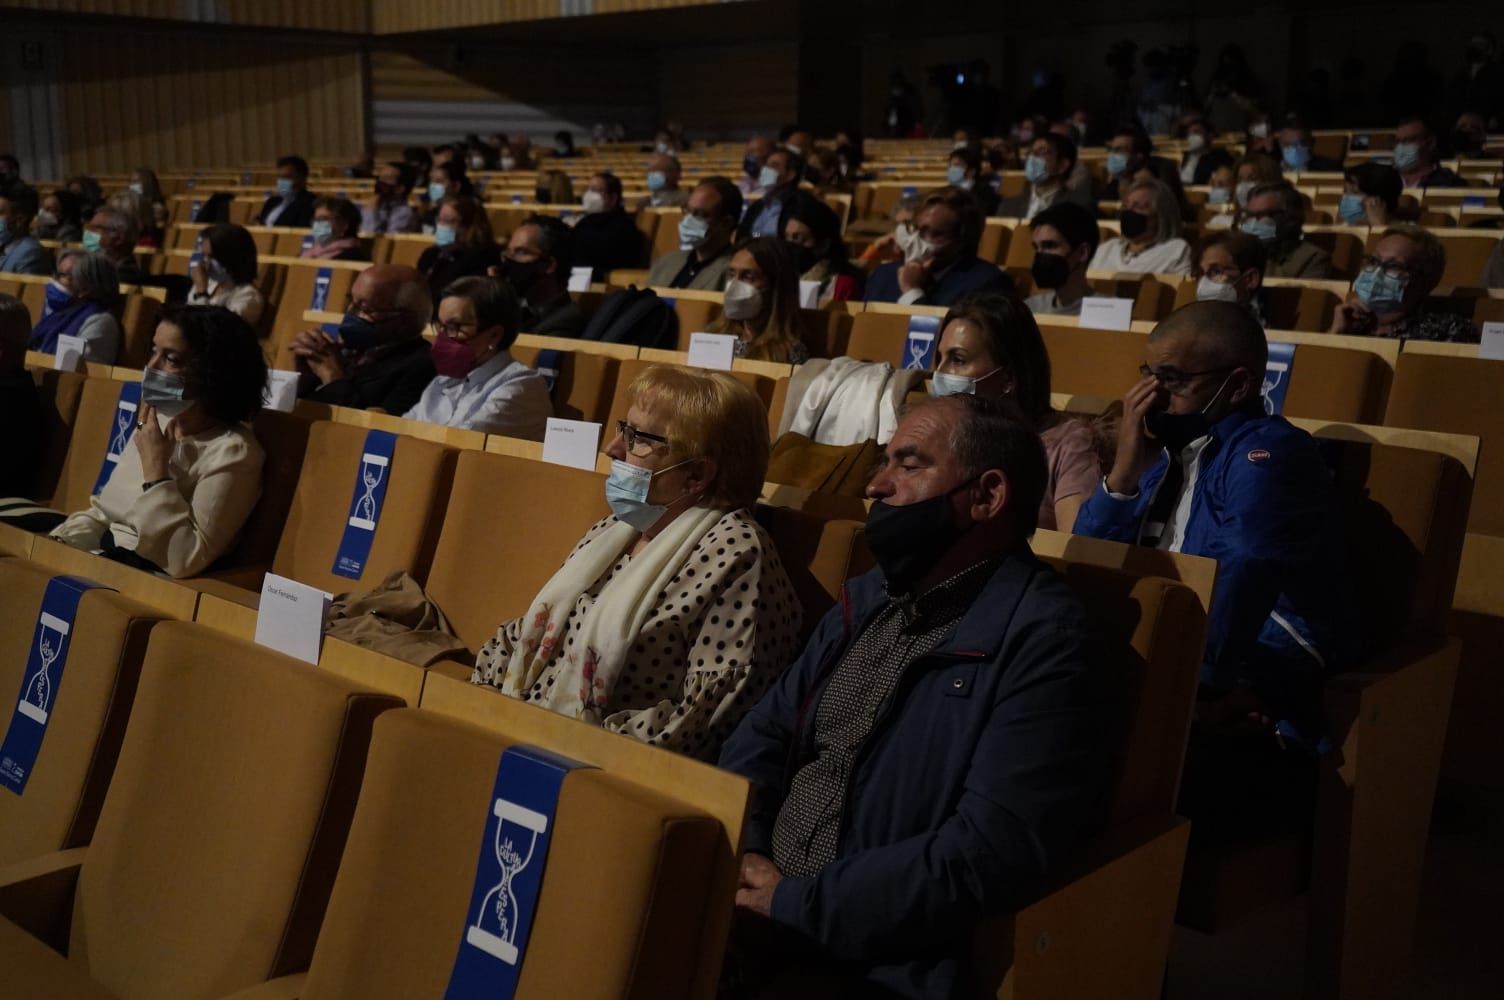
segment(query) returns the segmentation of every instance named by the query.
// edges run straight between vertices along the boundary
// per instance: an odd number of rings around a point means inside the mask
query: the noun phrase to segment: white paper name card
[[[84,359],[84,341],[82,337],[67,335],[58,335],[54,357],[54,369],[72,372],[79,371],[82,367]]]
[[[544,461],[591,471],[595,469],[602,428],[600,423],[549,418],[547,422],[542,455]]]
[[[1479,354],[1480,358],[1499,360],[1504,360],[1504,322],[1485,322],[1482,327]]]
[[[1107,297],[1086,297],[1082,299],[1079,326],[1083,328],[1120,331],[1127,331],[1131,330],[1134,301],[1130,299]]]
[[[269,370],[265,394],[267,408],[282,412],[292,412],[296,405],[299,374],[293,371],[277,370]]]
[[[821,282],[800,280],[799,285],[799,299],[800,307],[806,309],[814,309],[818,307],[821,287]]]
[[[329,593],[268,572],[263,583],[255,633],[254,642],[311,664],[318,664],[323,631],[332,597]]]
[[[727,334],[718,334],[703,332],[693,332],[691,336],[688,352],[687,362],[689,366],[717,370],[731,370],[735,355],[735,336]]]
[[[593,269],[588,267],[572,267],[567,288],[568,292],[588,292],[592,283]]]

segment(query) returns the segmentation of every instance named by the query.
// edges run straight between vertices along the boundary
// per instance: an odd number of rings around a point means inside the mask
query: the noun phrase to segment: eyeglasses
[[[1140,364],[1139,371],[1142,377],[1155,377],[1170,394],[1181,395],[1195,379],[1208,375],[1232,371],[1232,367],[1226,366],[1195,372],[1185,372],[1173,367],[1168,366],[1157,369],[1152,368],[1146,364]]]
[[[617,420],[617,433],[622,439],[627,452],[643,459],[652,455],[655,446],[668,447],[670,443],[668,438],[639,430],[625,420]]]
[[[1203,272],[1203,276],[1219,282],[1233,283],[1240,277],[1241,271],[1235,268],[1224,268],[1215,264],[1206,268]]]
[[[431,324],[436,333],[452,338],[459,334],[476,329],[479,324],[434,320]]]
[[[924,227],[915,229],[920,238],[930,242],[945,242],[950,240],[953,236],[953,232],[948,229],[939,229]]]
[[[1388,277],[1398,279],[1407,277],[1412,273],[1410,268],[1405,262],[1394,260],[1383,260],[1375,256],[1369,255],[1362,260],[1362,271],[1380,271]]]
[[[368,302],[352,299],[347,310],[347,314],[360,316],[375,322],[379,322],[399,316],[403,312],[399,309],[381,309]]]

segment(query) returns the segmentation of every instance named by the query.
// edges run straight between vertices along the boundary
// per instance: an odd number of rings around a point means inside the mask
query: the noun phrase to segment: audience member
[[[496,273],[512,288],[519,301],[519,331],[532,334],[571,337],[578,337],[586,326],[586,316],[566,288],[573,261],[571,229],[560,220],[550,216],[532,215],[514,229]]]
[[[1343,163],[1335,159],[1315,155],[1312,133],[1296,116],[1288,116],[1278,134],[1279,151],[1283,168],[1297,173],[1316,172],[1341,172]]]
[[[982,178],[982,156],[975,147],[968,146],[951,151],[947,173],[947,185],[970,192],[984,216],[999,214],[999,199],[990,182]]]
[[[45,433],[44,411],[35,380],[25,366],[25,358],[31,333],[31,318],[25,304],[11,295],[0,293],[0,423],[6,430],[0,449],[0,496],[18,498],[34,495],[34,486],[41,464],[41,448]]]
[[[422,217],[423,232],[431,232],[436,228],[438,215],[444,200],[453,197],[472,197],[474,188],[466,175],[463,161],[450,159],[440,163],[435,163],[428,173],[429,181],[425,193],[428,206]]]
[[[1029,226],[1034,253],[1031,269],[1032,284],[1037,291],[1024,302],[1035,315],[1079,315],[1083,298],[1094,293],[1087,277],[1087,270],[1097,250],[1100,230],[1096,220],[1088,210],[1077,204],[1063,201],[1033,216]]]
[[[380,235],[394,233],[407,233],[419,231],[420,223],[418,215],[408,203],[415,183],[411,166],[405,163],[390,162],[383,165],[377,173],[371,200],[362,208],[361,231]]]
[[[310,226],[312,243],[301,251],[300,256],[308,259],[367,260],[371,257],[359,238],[361,211],[350,201],[341,197],[322,196],[316,200],[313,220]]]
[[[577,151],[572,133],[566,130],[559,130],[554,136],[553,157],[566,159],[574,158],[580,155]]]
[[[775,145],[766,136],[756,135],[748,140],[742,164],[743,168],[743,176],[738,179],[737,185],[743,196],[761,192],[765,189],[762,183],[762,170]]]
[[[563,171],[555,169],[540,169],[535,187],[535,201],[540,204],[572,205],[576,203],[571,182],[567,174]]]
[[[1126,201],[1126,192],[1140,172],[1144,171],[1167,186],[1177,197],[1180,189],[1179,170],[1173,162],[1154,155],[1152,142],[1147,132],[1135,125],[1128,125],[1118,129],[1109,141],[1106,169],[1109,178],[1102,195],[1102,201]]]
[[[1450,103],[1457,111],[1477,113],[1489,130],[1496,131],[1504,127],[1504,66],[1498,60],[1499,49],[1496,36],[1491,31],[1477,31],[1470,36],[1466,49],[1466,64],[1451,84]]]
[[[811,966],[834,979],[860,981],[830,995],[962,996],[970,983],[973,933],[979,919],[1027,902],[1100,810],[1119,713],[1121,686],[1093,645],[1085,614],[1067,584],[1032,555],[1028,545],[1049,473],[1038,435],[990,399],[956,395],[919,404],[905,413],[866,492],[873,500],[865,535],[878,567],[849,583],[804,650],[741,722],[722,751],[719,766],[750,779],[753,788],[737,902],[743,916],[768,918],[778,939],[798,941],[798,957],[757,947],[752,926],[732,951],[750,976],[771,976],[781,961]]]
[[[766,411],[755,393],[725,373],[655,366],[640,374],[628,389],[629,407],[606,451],[613,463],[604,491],[613,514],[593,526],[521,616],[503,624],[479,652],[471,681],[644,742],[713,761],[729,731],[796,653],[801,609],[774,545],[752,513],[766,473],[769,451]]]
[[[1259,185],[1251,191],[1243,215],[1241,230],[1262,243],[1268,256],[1266,274],[1271,277],[1325,279],[1332,275],[1330,254],[1303,238],[1305,207],[1303,196],[1287,181]]]
[[[429,345],[422,335],[434,312],[428,283],[417,270],[405,266],[377,264],[360,272],[351,287],[348,307],[335,338],[315,329],[299,333],[291,346],[301,374],[299,397],[357,409],[379,408],[388,413],[403,414],[412,408],[436,373]]]
[[[977,257],[983,222],[975,201],[967,192],[947,187],[926,196],[915,220],[916,243],[905,254],[905,260],[886,263],[876,269],[867,282],[866,301],[922,305],[950,306],[971,293],[1011,290],[1011,280],[993,264]]]
[[[934,396],[965,394],[1005,400],[1016,409],[1015,415],[1039,433],[1046,452],[1048,475],[1038,514],[1038,527],[1069,532],[1081,504],[1096,486],[1102,473],[1097,435],[1087,422],[1055,410],[1051,404],[1050,363],[1038,326],[1028,309],[1009,296],[984,295],[968,298],[951,308],[942,323],[931,390]]]
[[[645,182],[650,194],[638,202],[637,209],[668,207],[683,207],[688,198],[688,192],[679,187],[682,170],[678,158],[669,153],[659,153],[650,160]]]
[[[83,220],[90,219],[105,202],[103,191],[97,179],[91,176],[81,175],[70,178],[65,185],[66,189],[78,199],[80,206],[80,215]]]
[[[82,338],[84,360],[112,365],[116,362],[121,340],[121,330],[116,314],[122,305],[116,268],[105,255],[76,250],[65,250],[60,255],[52,281],[47,286],[42,314],[32,331],[30,350],[55,355],[57,348],[57,338],[64,335]]]
[[[1181,125],[1181,137],[1185,142],[1185,149],[1179,168],[1179,176],[1184,185],[1203,185],[1208,183],[1213,172],[1220,167],[1231,166],[1233,162],[1231,154],[1226,150],[1211,144],[1211,131],[1205,117],[1198,113],[1192,113],[1183,117]]]
[[[157,211],[166,209],[166,198],[156,173],[148,167],[141,166],[134,170],[127,189],[144,200],[145,215],[143,228],[143,238],[148,237],[148,230],[153,230],[149,235],[154,242],[144,245],[161,246],[166,231],[156,225]]]
[[[1020,194],[1002,199],[995,213],[1007,218],[1032,218],[1051,206],[1068,203],[1076,204],[1088,210],[1095,209],[1089,186],[1084,189],[1071,187],[1070,180],[1078,165],[1076,145],[1070,140],[1051,131],[1034,139],[1023,169],[1029,188]]]
[[[1219,842],[1302,829],[1310,823],[1315,777],[1315,756],[1290,748],[1275,734],[1277,725],[1314,745],[1319,734],[1322,682],[1354,662],[1359,643],[1332,480],[1310,435],[1267,411],[1260,395],[1268,355],[1264,331],[1245,308],[1223,302],[1199,302],[1180,308],[1151,332],[1141,379],[1125,394],[1115,463],[1076,518],[1076,533],[1216,559],[1218,568],[1181,806],[1198,841]]]
[[[42,240],[50,240],[62,243],[77,243],[82,239],[83,226],[79,200],[72,192],[63,187],[52,191],[42,198],[33,229],[34,236]]]
[[[1435,135],[1422,118],[1411,118],[1401,122],[1396,129],[1392,164],[1400,172],[1406,189],[1422,189],[1432,187],[1465,187],[1468,183],[1454,172],[1440,165],[1440,156]]]
[[[17,189],[27,187],[22,177],[19,161],[12,153],[0,154],[0,195],[6,195]]]
[[[603,282],[612,270],[640,268],[646,263],[647,249],[644,235],[625,208],[622,182],[613,172],[598,172],[591,176],[582,200],[585,213],[574,226],[572,235],[574,266],[592,268],[592,281]]]
[[[189,305],[220,306],[240,316],[254,329],[260,322],[266,301],[256,286],[258,271],[257,252],[253,237],[244,227],[227,223],[220,223],[208,227],[200,234],[197,247],[200,259],[196,264],[190,260],[190,276],[192,288],[188,295]]]
[[[1280,145],[1277,133],[1272,129],[1267,111],[1261,108],[1253,108],[1250,112],[1250,119],[1245,130],[1244,156],[1255,154],[1266,156],[1277,162],[1281,159]]]
[[[1368,161],[1344,169],[1344,192],[1339,202],[1337,217],[1342,224],[1385,228],[1395,216],[1403,190],[1403,182],[1399,173],[1391,165]]]
[[[797,257],[800,280],[819,283],[817,302],[860,300],[866,273],[849,263],[839,216],[832,208],[810,193],[799,191],[785,203],[779,227],[782,237],[792,244]]]
[[[680,250],[658,256],[649,271],[648,284],[657,287],[720,291],[724,287],[735,234],[743,203],[741,191],[726,178],[717,176],[702,180],[691,192],[679,224]]]
[[[443,290],[460,277],[486,275],[490,267],[497,265],[499,258],[486,210],[475,198],[464,195],[445,197],[437,210],[433,244],[420,255],[417,268],[428,279],[431,298],[437,298]]]
[[[156,329],[143,378],[135,431],[101,490],[91,497],[89,508],[66,518],[50,535],[64,543],[176,578],[198,575],[230,548],[260,497],[264,454],[248,423],[261,408],[267,371],[255,333],[241,317],[218,307],[185,306],[168,311]]]
[[[848,178],[848,163],[837,150],[821,148],[814,151],[806,162],[805,179],[817,194],[822,196],[834,193],[854,193],[854,185]]]
[[[553,414],[548,385],[536,371],[515,359],[509,351],[519,332],[517,298],[509,284],[490,277],[465,277],[444,289],[433,326],[436,336],[431,347],[432,363],[437,373],[414,406],[404,414],[405,418],[516,438],[542,441],[547,421]]]
[[[7,194],[0,194],[0,273],[46,275],[52,272],[52,256],[31,231],[33,222],[38,210],[37,192],[28,188],[14,188]]]
[[[1477,342],[1480,334],[1470,319],[1432,306],[1427,297],[1437,288],[1445,271],[1446,259],[1444,246],[1434,234],[1418,226],[1398,223],[1387,228],[1364,261],[1345,303],[1337,309],[1331,332],[1416,340]]]
[[[1235,178],[1234,199],[1239,209],[1245,209],[1250,195],[1254,189],[1262,184],[1276,183],[1282,179],[1278,164],[1270,157],[1257,153],[1250,153],[1239,160],[1235,168]]]
[[[771,151],[760,173],[761,198],[749,204],[738,230],[740,237],[778,235],[778,220],[784,204],[798,190],[804,167],[803,158],[788,150],[779,148]]]
[[[1191,266],[1189,245],[1181,237],[1181,216],[1173,195],[1168,187],[1156,180],[1142,178],[1128,188],[1119,217],[1121,235],[1100,245],[1089,265],[1090,269],[1116,272],[1188,274]]]
[[[1192,275],[1198,279],[1196,297],[1198,301],[1221,301],[1235,303],[1248,309],[1261,326],[1267,326],[1262,281],[1267,269],[1267,257],[1263,243],[1247,233],[1234,231],[1217,231],[1205,235],[1197,246]]]
[[[293,228],[307,228],[312,220],[314,205],[314,195],[306,188],[310,170],[309,165],[302,157],[290,155],[281,157],[277,162],[276,192],[267,199],[256,220],[260,225]]]
[[[1460,158],[1474,160],[1488,160],[1497,161],[1502,158],[1499,152],[1489,153],[1487,149],[1488,131],[1485,119],[1480,113],[1464,112],[1456,120],[1451,137],[1452,154]]]
[[[738,244],[727,269],[722,318],[712,326],[712,331],[736,335],[735,355],[746,359],[801,364],[808,359],[808,350],[801,338],[798,289],[799,265],[793,244],[777,237],[754,237]]]

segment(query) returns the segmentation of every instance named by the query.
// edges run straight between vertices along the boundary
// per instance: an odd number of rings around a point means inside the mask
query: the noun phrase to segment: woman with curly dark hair
[[[177,578],[198,574],[229,549],[259,498],[264,454],[248,425],[262,406],[267,371],[254,330],[240,317],[221,307],[188,306],[167,312],[155,331],[151,356],[143,373],[141,399],[131,440],[123,450],[102,490],[91,498],[90,507],[67,518],[51,535],[60,541]]]

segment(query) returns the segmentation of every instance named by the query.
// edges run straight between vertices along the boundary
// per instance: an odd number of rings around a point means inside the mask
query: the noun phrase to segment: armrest
[[[468,682],[473,674],[473,668],[451,660],[442,660],[432,664],[427,668],[430,672],[438,673],[450,678]]]
[[[59,953],[66,953],[74,899],[79,874],[88,848],[75,848],[0,867],[0,914]]]
[[[306,984],[308,974],[304,972],[271,980],[226,996],[221,1000],[297,1000],[301,995]]]

